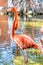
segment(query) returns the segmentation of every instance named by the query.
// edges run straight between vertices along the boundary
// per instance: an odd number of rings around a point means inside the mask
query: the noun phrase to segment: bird
[[[11,32],[12,39],[17,46],[18,49],[18,45],[23,51],[23,53],[25,49],[26,52],[27,54],[27,49],[30,48],[35,48],[39,50],[41,54],[41,51],[38,45],[33,41],[31,37],[25,34],[16,34],[15,31],[16,30],[18,29],[18,13],[17,9],[13,6],[7,10],[8,14],[10,12],[14,12],[14,19],[12,25],[12,34]],[[27,55],[25,59],[25,55],[24,57],[24,62],[27,63],[28,61],[28,57]]]

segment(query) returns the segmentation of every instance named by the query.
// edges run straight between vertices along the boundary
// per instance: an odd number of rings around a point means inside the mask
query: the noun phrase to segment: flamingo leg
[[[18,45],[16,43],[16,56],[18,56]]]
[[[24,61],[25,65],[28,61],[28,49],[24,49],[23,51]]]

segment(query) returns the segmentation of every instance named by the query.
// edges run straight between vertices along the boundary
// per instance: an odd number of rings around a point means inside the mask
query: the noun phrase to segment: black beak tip
[[[8,15],[8,11],[6,11],[5,14]]]

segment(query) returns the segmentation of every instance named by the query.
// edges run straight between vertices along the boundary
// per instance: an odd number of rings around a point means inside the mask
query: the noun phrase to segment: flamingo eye
[[[6,10],[5,14],[8,15],[8,12]]]

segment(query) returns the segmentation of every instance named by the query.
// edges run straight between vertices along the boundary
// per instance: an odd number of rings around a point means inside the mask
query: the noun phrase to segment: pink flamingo
[[[35,48],[39,50],[41,54],[41,51],[38,45],[28,36],[24,34],[17,34],[19,35],[15,34],[15,32],[14,31],[18,29],[18,13],[16,9],[14,7],[13,5],[11,8],[6,11],[9,12],[13,11],[15,16],[14,17],[12,28],[12,38],[16,45],[17,45],[17,49],[19,45],[20,47],[24,52],[24,48],[27,53],[27,49],[30,48]],[[28,61],[28,57],[26,55],[26,59],[24,55],[24,62],[26,63]]]

